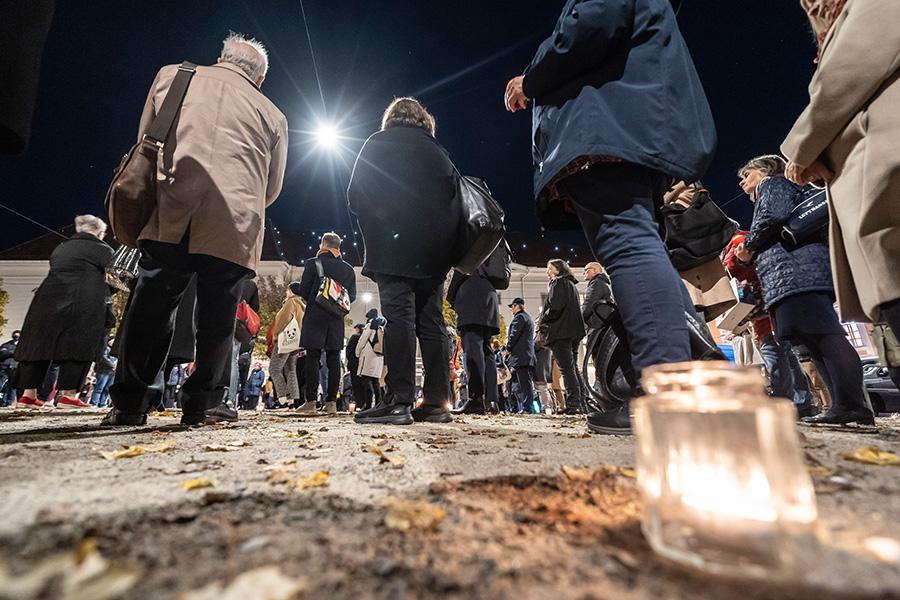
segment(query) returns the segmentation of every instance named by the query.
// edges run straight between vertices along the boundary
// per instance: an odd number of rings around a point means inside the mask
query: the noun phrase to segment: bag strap
[[[324,274],[324,270],[319,257],[317,257],[314,261],[316,265],[316,269],[318,277],[321,284],[321,280],[324,279],[325,275]]]
[[[185,61],[180,65],[160,109],[144,137],[160,146],[164,144],[182,104],[192,77],[196,71],[196,64]]]

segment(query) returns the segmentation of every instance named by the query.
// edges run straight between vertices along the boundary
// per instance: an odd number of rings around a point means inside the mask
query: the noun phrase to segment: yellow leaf
[[[388,507],[384,522],[388,527],[405,531],[415,528],[436,531],[440,522],[445,516],[445,511],[427,502],[421,501],[413,501],[392,497],[382,499],[382,504]]]
[[[159,453],[167,451],[175,446],[175,440],[171,439],[163,443],[145,446],[125,446],[124,450],[114,451],[100,451],[101,455],[108,460],[113,460],[132,457],[147,453]]]
[[[310,487],[318,487],[327,485],[330,471],[320,471],[311,476],[290,482],[290,486],[297,489],[304,489]]]
[[[172,431],[165,431],[155,430],[151,432],[151,435],[155,435],[162,436],[171,435]]]
[[[219,483],[205,478],[202,478],[185,481],[178,486],[187,491],[216,487]]]
[[[309,432],[306,430],[299,430],[295,432],[288,432],[283,434],[283,437],[292,438],[302,438],[308,436]]]
[[[597,469],[575,469],[561,464],[561,471],[570,479],[574,480],[591,481]]]
[[[816,477],[828,477],[833,475],[833,471],[831,471],[821,466],[811,467],[813,466],[807,466],[806,469],[809,474]]]
[[[176,413],[169,411],[156,411],[149,413],[151,417],[152,416],[169,417],[174,417]]]
[[[860,447],[851,454],[842,454],[841,456],[848,460],[869,464],[884,466],[900,466],[900,456],[889,452],[885,452],[876,447]]]
[[[629,469],[624,469],[624,468],[619,470],[620,473],[624,476],[630,478],[637,478],[637,473],[635,470]]]
[[[395,466],[399,466],[403,465],[405,461],[405,457],[401,456],[395,457],[390,457],[386,455],[383,446],[386,440],[384,439],[378,439],[366,449],[367,451],[379,457],[382,463],[388,462]]]

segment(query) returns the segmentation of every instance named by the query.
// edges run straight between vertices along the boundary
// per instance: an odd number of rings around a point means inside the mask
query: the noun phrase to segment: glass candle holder
[[[812,483],[804,464],[795,425],[796,413],[790,400],[766,396],[761,371],[722,362],[694,362],[653,366],[643,372],[643,383],[648,395],[633,401],[637,453],[638,483],[644,499],[643,533],[655,551],[664,556],[716,574],[764,577],[792,574],[796,569],[815,533],[817,511]]]

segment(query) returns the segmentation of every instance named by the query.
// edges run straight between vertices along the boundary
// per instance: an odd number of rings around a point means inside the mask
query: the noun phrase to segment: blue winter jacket
[[[803,245],[795,249],[788,249],[782,244],[780,236],[783,225],[787,222],[803,188],[792,183],[782,176],[763,179],[757,186],[757,196],[751,228],[744,242],[746,248],[756,253],[755,260],[756,271],[762,285],[763,300],[766,310],[770,310],[775,303],[789,296],[804,292],[819,291],[833,292],[833,286],[829,250],[826,244],[816,242]]]
[[[680,180],[695,181],[705,173],[716,147],[716,134],[710,108],[686,45],[681,35],[669,0],[568,0],[551,36],[541,44],[523,79],[523,93],[533,100],[533,136],[534,187],[538,215],[546,229],[577,228],[577,221],[557,218],[558,210],[547,210],[551,198],[546,184],[573,160],[584,155],[613,156],[663,172]]]
[[[248,396],[259,396],[266,382],[266,373],[261,369],[254,369],[249,375],[247,383],[246,392]]]

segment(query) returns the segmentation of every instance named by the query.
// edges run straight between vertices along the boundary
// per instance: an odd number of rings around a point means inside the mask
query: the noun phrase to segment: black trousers
[[[195,369],[183,385],[182,403],[185,414],[196,414],[220,404],[224,393],[223,372],[230,365],[236,311],[241,295],[243,279],[252,272],[245,267],[211,256],[188,253],[187,234],[178,245],[144,240],[141,244],[142,256],[139,263],[139,275],[132,302],[121,331],[121,344],[115,382],[109,392],[116,410],[135,413],[147,412],[161,397],[165,387],[161,374],[173,337],[176,310],[193,273],[197,275],[197,327]]]
[[[510,404],[517,406],[518,412],[530,413],[534,413],[533,367],[515,367],[513,371],[513,376],[516,383],[516,400]]]
[[[380,379],[370,376],[360,376],[361,385],[361,391],[359,399],[356,402],[357,410],[371,408],[378,404],[382,398],[380,383]]]
[[[497,403],[499,399],[497,383],[497,373],[494,353],[491,344],[492,331],[482,325],[467,325],[461,327],[461,344],[465,357],[465,365],[468,378],[468,390],[469,398],[479,399],[487,403]]]
[[[566,406],[580,407],[582,403],[582,387],[581,380],[578,374],[576,365],[579,347],[581,339],[574,339],[558,340],[549,345],[554,359],[556,360],[561,372],[566,390]]]
[[[70,390],[74,389],[80,391],[91,366],[91,362],[52,360],[54,366],[58,367],[58,374],[56,378],[56,390]],[[40,361],[20,361],[18,375],[19,379],[17,385],[18,389],[36,389],[42,387],[52,363],[48,360]]]
[[[386,383],[394,404],[415,404],[416,343],[418,337],[425,374],[423,387],[424,403],[431,405],[448,403],[449,359],[449,341],[443,314],[443,292],[444,276],[425,279],[415,279],[377,273],[376,278],[380,295],[382,314],[387,320],[384,337],[384,356],[387,369]]]
[[[340,350],[324,350],[326,367],[328,372],[327,383],[325,392],[326,402],[336,402],[341,383],[341,374]],[[323,349],[307,349],[305,368],[305,378],[307,383],[306,392],[306,401],[316,403],[318,391],[319,371]]]

